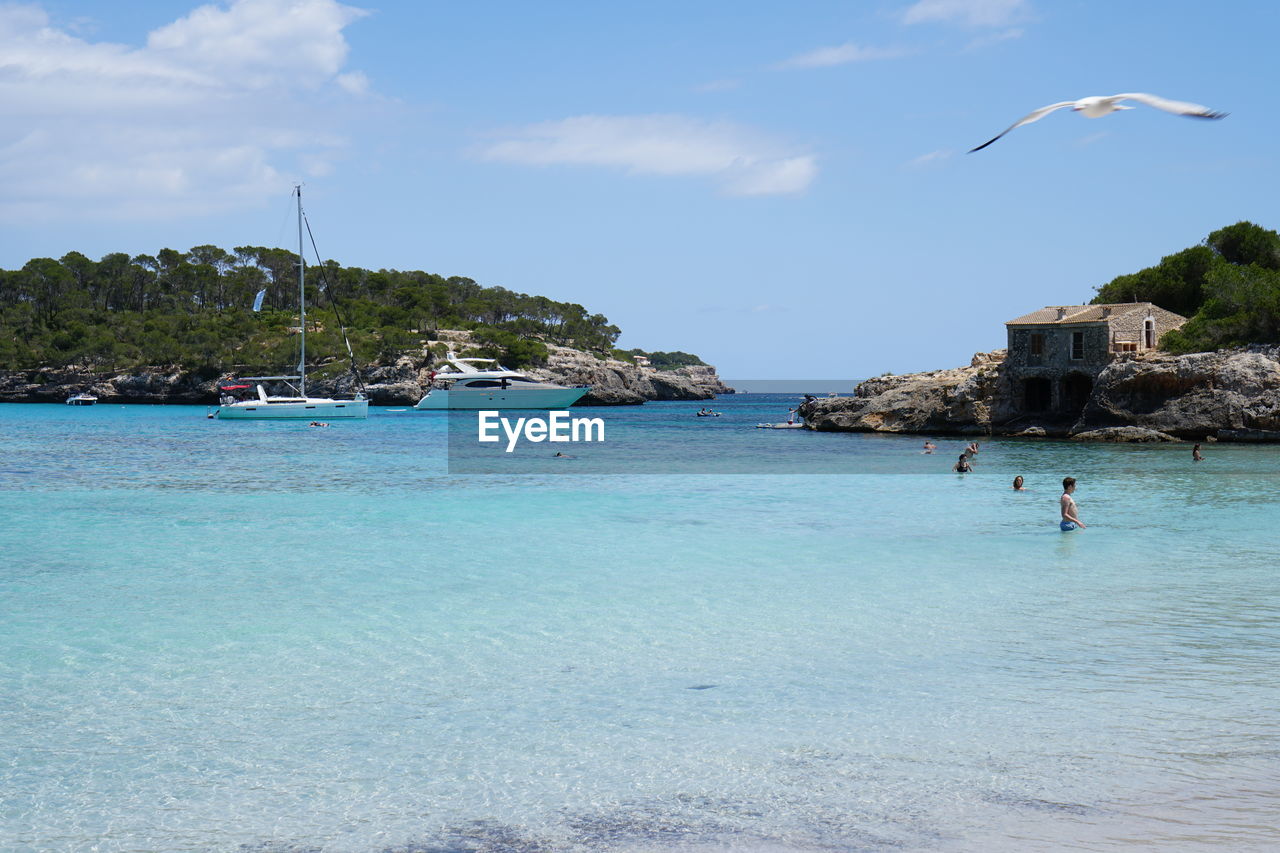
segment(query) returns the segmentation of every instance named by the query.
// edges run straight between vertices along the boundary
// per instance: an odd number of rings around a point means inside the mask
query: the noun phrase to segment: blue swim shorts
[[[1072,531],[1077,529],[1077,525],[1073,522],[1064,520],[1060,522],[1060,527],[1061,531],[1066,532]]]

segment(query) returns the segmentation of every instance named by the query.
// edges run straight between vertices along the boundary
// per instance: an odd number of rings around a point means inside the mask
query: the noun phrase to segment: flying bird
[[[986,147],[1018,127],[1037,121],[1052,112],[1068,107],[1088,118],[1099,118],[1116,111],[1135,108],[1118,103],[1124,100],[1133,100],[1168,112],[1193,118],[1218,119],[1225,117],[1227,113],[1214,111],[1197,104],[1170,100],[1144,93],[1126,93],[1109,96],[1092,96],[1073,101],[1063,101],[1040,108],[1027,115],[990,140],[969,151],[973,153]]]

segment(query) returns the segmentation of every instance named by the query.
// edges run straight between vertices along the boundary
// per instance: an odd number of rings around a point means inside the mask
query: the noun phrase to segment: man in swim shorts
[[[1078,528],[1082,529],[1087,528],[1085,524],[1079,520],[1076,504],[1072,496],[1076,486],[1076,478],[1066,477],[1063,481],[1064,492],[1060,500],[1061,514],[1060,529],[1064,532],[1072,531]]]

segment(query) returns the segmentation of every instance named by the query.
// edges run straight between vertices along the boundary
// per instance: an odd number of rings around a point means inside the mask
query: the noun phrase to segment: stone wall
[[[1011,367],[1044,369],[1046,375],[1055,374],[1060,375],[1074,369],[1096,374],[1110,359],[1110,344],[1109,331],[1105,325],[1096,323],[1074,325],[1008,326],[1008,363]],[[1071,359],[1073,332],[1083,332],[1083,359]],[[1043,349],[1039,356],[1031,354],[1031,335],[1042,335]]]
[[[1157,347],[1162,335],[1169,331],[1179,328],[1187,321],[1185,317],[1153,305],[1144,310],[1132,311],[1116,314],[1109,318],[1111,336],[1119,340],[1134,341],[1137,345],[1136,352],[1143,352],[1155,349],[1146,345],[1145,327],[1148,316],[1153,320],[1155,343]]]

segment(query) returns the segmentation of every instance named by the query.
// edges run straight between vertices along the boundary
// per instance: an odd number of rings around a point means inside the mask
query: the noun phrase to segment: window
[[[1043,356],[1044,344],[1045,336],[1041,333],[1031,333],[1029,340],[1029,354],[1033,356]]]
[[[1083,360],[1084,356],[1084,331],[1073,331],[1071,338],[1071,351],[1070,358],[1073,360]]]

